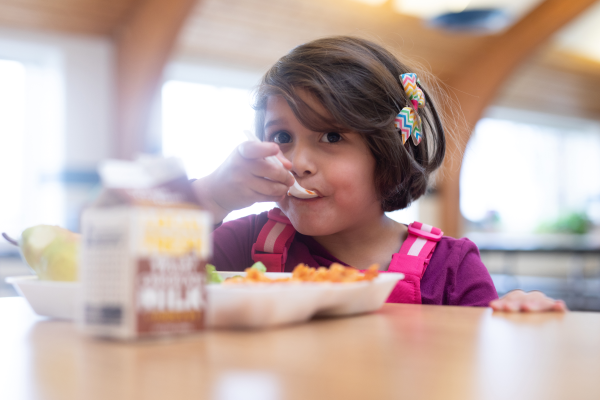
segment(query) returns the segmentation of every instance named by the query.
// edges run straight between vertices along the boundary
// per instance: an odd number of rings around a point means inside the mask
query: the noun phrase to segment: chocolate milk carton
[[[81,293],[80,324],[84,331],[98,336],[128,339],[157,335],[192,333],[202,329],[206,304],[205,285],[205,265],[211,254],[211,216],[199,206],[183,169],[175,159],[157,159],[145,158],[135,163],[116,161],[106,163],[99,169],[105,187],[97,202],[83,213],[82,220],[81,269],[82,289]]]

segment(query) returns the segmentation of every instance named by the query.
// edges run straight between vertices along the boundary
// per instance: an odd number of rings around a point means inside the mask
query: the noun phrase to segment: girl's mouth
[[[321,193],[316,192],[316,193],[318,197],[303,198],[299,198],[294,196],[289,196],[290,199],[294,202],[303,203],[307,203],[316,202],[325,198],[326,197],[320,194]]]
[[[298,198],[305,199],[317,197],[318,195],[316,191],[310,190],[303,187],[296,181],[295,180],[294,185],[290,187],[288,191],[288,195],[291,196]]]
[[[322,196],[318,197],[308,198],[304,199],[291,196],[291,198],[295,201],[307,202],[311,202],[319,200],[323,198]]]
[[[320,192],[314,189],[308,189],[302,188],[302,192],[300,195],[294,190],[289,190],[287,194],[288,196],[292,198],[305,200],[324,197]]]

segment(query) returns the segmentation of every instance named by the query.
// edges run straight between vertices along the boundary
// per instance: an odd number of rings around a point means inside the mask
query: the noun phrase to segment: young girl
[[[441,165],[445,151],[445,136],[441,121],[432,98],[410,70],[382,47],[366,40],[349,37],[332,37],[318,40],[299,46],[283,57],[266,73],[258,90],[256,107],[256,133],[261,142],[245,142],[212,174],[193,183],[196,192],[219,222],[230,212],[263,201],[275,201],[279,207],[269,212],[250,216],[222,224],[214,233],[214,263],[219,270],[243,270],[256,261],[263,261],[271,271],[290,271],[300,262],[313,267],[328,266],[335,262],[362,268],[377,263],[381,270],[403,272],[407,277],[395,289],[388,301],[395,302],[473,306],[488,306],[509,311],[565,310],[564,303],[549,298],[538,292],[527,293],[515,291],[499,300],[490,275],[480,259],[477,247],[470,240],[445,237],[437,228],[417,223],[406,226],[389,219],[384,212],[403,209],[425,193],[430,175]],[[303,199],[286,195],[295,179],[303,187],[315,193],[318,197]],[[270,162],[265,157],[276,156],[282,164]]]

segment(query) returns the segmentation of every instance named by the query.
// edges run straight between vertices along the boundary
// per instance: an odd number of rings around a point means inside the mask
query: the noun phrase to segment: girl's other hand
[[[248,141],[243,143],[234,150],[225,162],[218,167],[216,171],[210,175],[193,182],[192,186],[205,207],[212,211],[215,222],[221,222],[231,211],[244,208],[258,202],[281,201],[285,196],[289,188],[295,182],[289,171],[293,165],[284,157],[276,143],[252,142]],[[275,156],[283,163],[282,167],[266,160],[270,156]]]
[[[491,301],[489,305],[495,311],[518,312],[534,312],[557,311],[562,312],[569,311],[563,300],[555,300],[547,296],[539,291],[525,292],[521,290],[514,290],[499,299]]]

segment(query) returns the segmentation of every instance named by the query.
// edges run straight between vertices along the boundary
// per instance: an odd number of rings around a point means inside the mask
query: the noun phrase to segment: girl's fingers
[[[523,296],[528,295],[522,290],[519,289],[511,291],[501,298],[500,300],[512,300],[521,299]]]
[[[494,300],[489,303],[489,307],[490,307],[495,311],[501,311],[502,309],[502,301],[499,299],[495,299],[497,300]]]
[[[512,301],[507,301],[505,305],[505,310],[511,312],[516,312],[520,311],[521,307],[521,303],[520,302],[515,300],[510,300]]]
[[[568,311],[568,308],[563,300],[556,300],[554,304],[553,303],[552,311],[555,311],[564,312]]]
[[[286,158],[280,150],[276,156],[282,163],[285,169],[290,170],[292,169],[292,165],[291,161]],[[292,183],[293,185],[293,182]]]
[[[521,306],[522,311],[529,312],[534,312],[545,311],[549,310],[552,306],[553,305],[553,301],[544,301],[542,302],[534,300],[530,300],[528,301],[526,300]]]
[[[496,311],[517,312],[523,311],[526,312],[562,311],[563,312],[568,310],[565,304],[562,300],[555,300],[546,296],[542,292],[536,291],[526,293],[520,290],[516,290],[511,292],[499,299],[490,302],[489,306]]]
[[[255,199],[255,202],[278,202],[283,200],[287,195],[279,196],[269,196],[263,195],[257,192],[253,191]]]
[[[520,309],[520,303],[516,301],[510,300],[508,300],[503,297],[503,298],[492,301],[489,305],[496,311],[514,312],[518,312]]]
[[[280,166],[278,166],[263,160],[257,160],[252,163],[250,172],[255,176],[261,178],[265,178],[272,181],[284,184],[288,187],[292,186],[294,182],[294,179],[290,172]]]
[[[291,162],[284,157],[277,145],[273,143],[251,142],[244,142],[237,148],[242,157],[242,161],[237,165],[243,170],[248,171],[258,178],[266,178],[273,181],[282,183],[288,187],[292,186],[294,182],[294,178],[288,171],[292,167]],[[264,158],[276,155],[283,165],[283,167]]]
[[[284,184],[266,179],[265,178],[252,176],[249,180],[247,187],[251,190],[263,196],[276,197],[281,197],[287,194],[288,186],[284,185]]]
[[[238,150],[240,154],[244,159],[249,160],[254,160],[276,155],[281,152],[277,144],[268,142],[267,143],[261,142],[246,141],[238,146]]]

